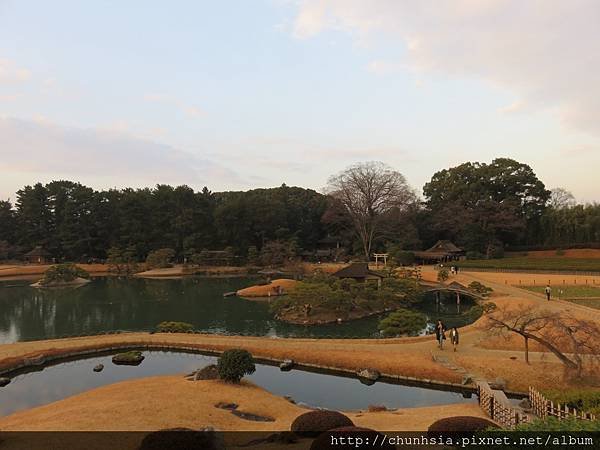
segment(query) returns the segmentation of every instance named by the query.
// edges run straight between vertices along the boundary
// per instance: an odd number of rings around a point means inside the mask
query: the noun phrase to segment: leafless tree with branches
[[[525,360],[529,364],[529,341],[533,340],[552,352],[567,368],[576,370],[577,374],[581,375],[586,356],[590,358],[598,358],[598,352],[600,348],[600,326],[595,322],[574,317],[567,313],[560,313],[544,310],[532,305],[528,306],[521,305],[517,307],[505,308],[499,308],[487,317],[487,327],[491,332],[500,333],[510,332],[515,333],[523,337],[525,346]]]
[[[416,196],[401,173],[380,162],[365,162],[351,166],[328,180],[327,193],[343,205],[361,242],[365,256],[369,259],[373,242],[383,233],[385,220],[392,218],[395,212],[400,212],[406,209],[416,201]]]

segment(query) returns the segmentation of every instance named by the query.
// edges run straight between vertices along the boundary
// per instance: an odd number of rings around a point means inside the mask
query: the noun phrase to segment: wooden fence
[[[588,420],[592,421],[596,420],[596,416],[590,413],[579,411],[574,408],[570,408],[566,405],[554,402],[549,400],[535,389],[531,387],[529,389],[529,400],[532,406],[533,412],[539,417],[543,419],[550,417],[555,417],[560,420],[572,418],[582,420]]]
[[[483,411],[494,421],[505,428],[511,429],[521,423],[528,423],[529,417],[510,405],[508,398],[502,391],[492,390],[487,382],[478,382],[478,388],[479,404]]]

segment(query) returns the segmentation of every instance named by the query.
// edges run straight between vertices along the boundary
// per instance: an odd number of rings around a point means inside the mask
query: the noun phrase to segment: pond
[[[101,386],[125,380],[151,376],[185,374],[209,364],[216,364],[216,357],[182,352],[144,351],[145,359],[140,366],[118,366],[113,364],[109,354],[50,365],[42,370],[14,375],[10,384],[0,390],[0,416],[56,401]],[[434,389],[379,382],[369,386],[361,383],[358,379],[301,370],[285,372],[274,366],[257,364],[255,373],[246,378],[276,395],[292,397],[296,402],[314,407],[344,410],[365,409],[370,405],[384,405],[390,408],[428,406],[442,404],[474,402],[474,398],[466,398],[460,393]],[[96,373],[91,369],[99,363],[105,366],[102,372]]]
[[[95,278],[91,283],[78,288],[56,289],[36,289],[29,286],[30,281],[0,281],[0,343],[94,334],[111,331],[150,331],[161,321],[180,321],[192,323],[197,330],[213,333],[281,337],[354,337],[359,338],[378,337],[377,325],[381,317],[373,317],[345,323],[306,327],[276,321],[270,313],[266,302],[248,300],[236,297],[223,298],[223,293],[234,291],[252,284],[254,280],[247,278],[217,278],[193,277],[178,279],[122,279],[114,277]],[[426,298],[420,307],[432,320],[442,318],[449,325],[466,320],[464,315],[457,315],[452,300],[446,301],[443,296],[441,308],[430,298]],[[473,304],[465,298],[462,303],[463,313]]]

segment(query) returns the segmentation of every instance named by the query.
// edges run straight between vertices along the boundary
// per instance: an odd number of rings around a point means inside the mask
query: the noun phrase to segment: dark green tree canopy
[[[517,242],[526,235],[525,231],[537,227],[550,197],[550,193],[528,165],[506,158],[497,158],[489,164],[467,162],[456,167],[436,172],[424,188],[425,203],[429,212],[428,219],[433,229],[437,231],[440,237],[453,239],[472,250],[483,251],[489,255],[493,248],[507,242]]]

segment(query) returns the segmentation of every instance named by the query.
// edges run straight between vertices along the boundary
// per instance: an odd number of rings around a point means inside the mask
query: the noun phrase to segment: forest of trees
[[[246,256],[267,247],[292,249],[295,253],[316,248],[319,240],[329,235],[340,236],[349,254],[364,255],[365,241],[357,227],[359,222],[373,239],[368,243],[371,250],[399,249],[412,250],[426,248],[439,239],[450,239],[473,254],[488,257],[500,256],[505,248],[550,248],[594,245],[600,242],[600,204],[580,205],[563,189],[548,190],[529,166],[510,159],[500,158],[488,163],[467,163],[435,173],[423,189],[422,199],[411,193],[400,174],[379,162],[353,166],[330,180],[332,188],[327,195],[308,189],[283,185],[277,188],[215,193],[206,188],[197,192],[187,186],[158,185],[153,188],[98,191],[75,182],[59,181],[22,187],[17,193],[16,202],[0,201],[0,259],[17,259],[36,246],[43,246],[56,260],[78,261],[105,259],[110,248],[127,249],[137,260],[144,260],[150,251],[165,248],[173,249],[178,260],[204,251],[231,248],[237,255]],[[395,195],[386,197],[402,204],[385,207],[375,202],[382,214],[376,217],[371,206],[361,216],[351,209],[346,185],[339,184],[355,173],[380,178],[381,185],[394,185]],[[362,184],[355,183],[350,188],[364,189]]]

